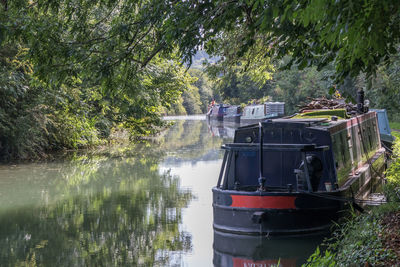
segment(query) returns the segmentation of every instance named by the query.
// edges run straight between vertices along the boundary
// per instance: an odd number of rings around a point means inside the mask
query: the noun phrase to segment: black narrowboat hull
[[[214,229],[218,231],[250,235],[291,235],[320,232],[328,231],[334,221],[340,217],[341,211],[345,209],[343,202],[331,198],[340,197],[343,193],[338,191],[332,192],[321,192],[320,196],[307,193],[293,192],[249,192],[229,190],[224,190],[214,187],[213,192]]]

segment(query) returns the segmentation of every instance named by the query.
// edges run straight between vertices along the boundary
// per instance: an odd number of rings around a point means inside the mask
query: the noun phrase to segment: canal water
[[[0,266],[30,265],[51,266],[266,266],[278,263],[282,266],[300,266],[321,242],[321,237],[274,238],[265,237],[236,236],[212,232],[212,187],[216,184],[223,155],[220,146],[225,142],[232,141],[235,125],[208,124],[203,117],[173,117],[174,125],[157,138],[131,146],[114,146],[94,152],[86,151],[65,155],[62,160],[43,163],[0,165]]]

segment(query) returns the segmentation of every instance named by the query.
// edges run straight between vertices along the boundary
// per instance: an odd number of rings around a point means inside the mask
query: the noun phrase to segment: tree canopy
[[[295,63],[301,67],[314,66],[321,68],[331,62],[335,63],[338,80],[342,80],[349,75],[355,76],[364,71],[369,76],[375,73],[380,63],[388,63],[390,56],[397,53],[397,48],[400,38],[400,17],[398,1],[362,0],[349,1],[327,0],[283,0],[278,1],[258,0],[216,1],[187,1],[179,4],[181,10],[185,10],[190,14],[178,19],[174,16],[178,29],[187,29],[184,35],[174,36],[183,54],[189,56],[194,49],[203,46],[213,53],[219,47],[216,41],[224,34],[241,32],[241,38],[235,41],[241,49],[235,55],[239,57],[260,41],[268,49],[263,56],[273,56],[281,58],[289,54],[293,57],[288,67]]]
[[[151,72],[152,59],[158,54],[169,57],[178,47],[185,60],[189,61],[198,49],[205,48],[212,54],[230,51],[230,56],[223,59],[239,58],[252,48],[256,46],[264,48],[262,57],[273,56],[282,58],[291,53],[292,61],[288,64],[297,63],[300,67],[313,66],[323,67],[331,62],[335,62],[338,78],[344,78],[349,75],[355,76],[361,72],[373,75],[381,62],[388,62],[390,55],[397,53],[397,47],[400,37],[400,15],[398,2],[394,0],[383,1],[377,0],[334,1],[330,0],[241,0],[223,1],[217,0],[191,1],[171,1],[97,0],[93,1],[75,0],[47,1],[49,0],[29,1],[25,0],[13,1],[4,0],[0,30],[1,41],[11,38],[21,38],[29,47],[28,56],[37,65],[35,69],[43,79],[50,80],[64,79],[68,76],[79,75],[89,84],[100,84],[108,88],[136,87],[139,78],[137,74]],[[230,43],[223,47],[219,41],[224,35]],[[49,75],[57,71],[58,76]]]
[[[101,144],[104,138],[108,138],[114,129],[124,127],[136,135],[145,135],[156,131],[161,122],[159,114],[159,109],[171,107],[181,94],[193,81],[172,48],[163,50],[163,36],[159,31],[169,8],[150,1],[20,1],[2,1],[0,5],[0,36],[0,95],[4,96],[0,101],[0,158],[30,158],[42,155],[47,149],[72,148]]]

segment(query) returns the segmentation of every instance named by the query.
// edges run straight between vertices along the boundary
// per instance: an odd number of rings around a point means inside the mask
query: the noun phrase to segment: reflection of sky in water
[[[211,189],[216,183],[220,168],[221,160],[213,160],[211,161],[200,161],[194,164],[189,162],[172,166],[161,165],[161,170],[165,168],[171,168],[171,174],[180,176],[181,186],[185,188],[190,188],[195,197],[191,202],[188,207],[183,210],[182,230],[190,232],[192,236],[192,249],[191,253],[184,255],[183,260],[185,266],[211,266],[213,250],[212,245],[213,241],[212,212],[212,194]]]
[[[223,154],[220,148],[223,140],[219,139],[227,136],[213,134],[209,125],[206,127],[206,121],[202,121],[201,135],[206,138],[209,142],[199,142],[194,145],[185,146],[173,151],[167,152],[166,156],[160,165],[160,173],[170,169],[172,175],[176,175],[180,177],[180,183],[181,187],[190,189],[195,198],[190,203],[188,207],[183,210],[182,224],[179,226],[182,230],[191,233],[192,237],[192,251],[183,255],[181,265],[186,266],[212,266],[213,245],[213,229],[212,224],[213,220],[212,205],[212,187],[215,186],[219,173]],[[191,125],[197,125],[197,122],[192,122]],[[193,155],[190,157],[184,156],[189,154]],[[215,141],[210,143],[213,139]]]

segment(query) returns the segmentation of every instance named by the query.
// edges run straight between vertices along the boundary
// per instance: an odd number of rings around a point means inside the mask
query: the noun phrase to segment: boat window
[[[367,130],[368,128],[368,136],[369,146],[372,151],[373,148],[372,133],[372,127],[369,126],[371,125],[368,125]],[[369,124],[371,123],[367,123]]]
[[[245,139],[245,140],[247,143],[251,143],[253,140],[254,139],[250,136],[247,136]]]
[[[360,158],[359,146],[360,148],[359,142],[359,138],[357,138],[357,128],[354,126],[353,125],[351,129],[352,133],[351,135],[352,140],[353,158],[355,166],[356,168],[358,162]]]

